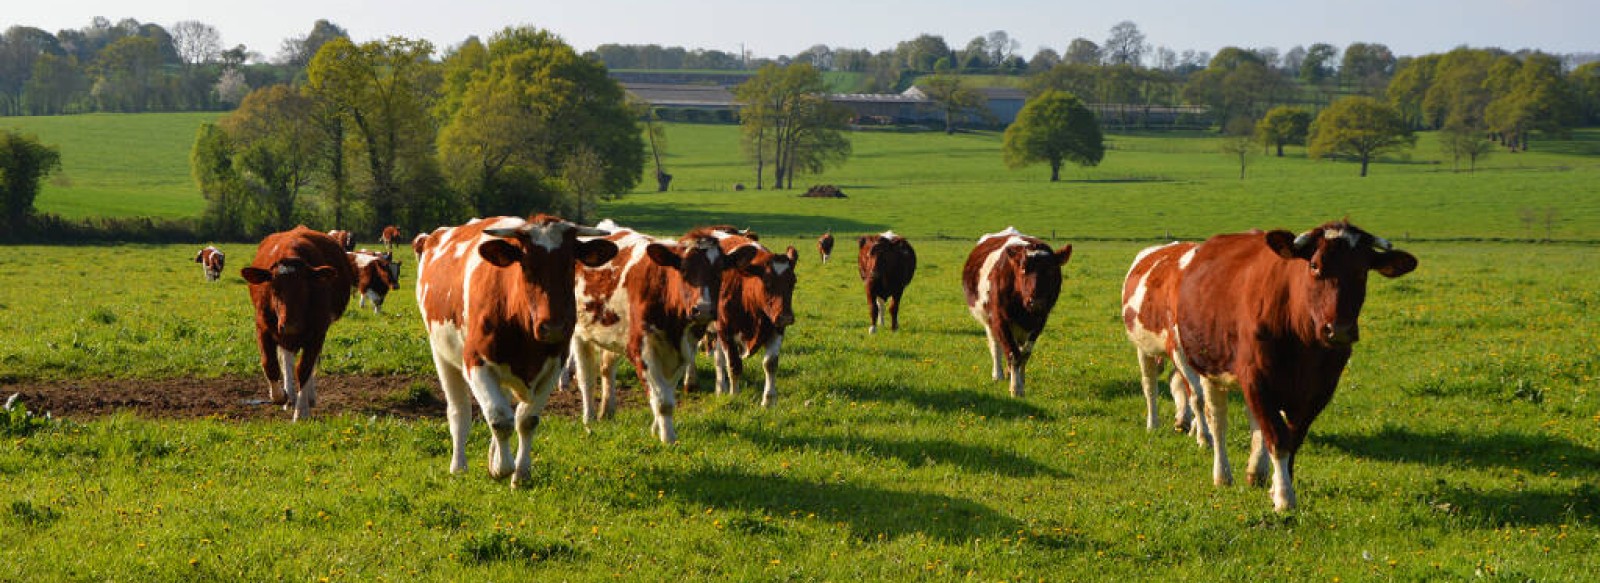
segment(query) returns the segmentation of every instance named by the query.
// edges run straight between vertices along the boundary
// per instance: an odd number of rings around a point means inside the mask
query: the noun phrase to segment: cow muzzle
[[[691,320],[698,324],[707,324],[715,318],[715,307],[713,304],[701,303],[696,305],[691,309],[690,316]]]
[[[563,343],[567,341],[574,324],[570,322],[559,322],[551,320],[547,320],[539,323],[535,330],[536,340],[542,343],[551,344]]]
[[[1344,325],[1329,323],[1323,325],[1321,332],[1324,341],[1331,345],[1340,346],[1345,346],[1355,343],[1359,338],[1359,330],[1357,326],[1353,324]]]

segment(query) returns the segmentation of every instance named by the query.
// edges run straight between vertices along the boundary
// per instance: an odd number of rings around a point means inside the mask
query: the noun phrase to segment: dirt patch
[[[269,402],[264,378],[235,376],[214,378],[130,379],[102,379],[9,383],[0,383],[0,401],[20,392],[19,401],[36,413],[49,412],[56,417],[86,420],[126,411],[145,418],[215,418],[241,420],[290,418],[290,413]],[[313,415],[354,414],[388,416],[410,419],[443,418],[446,409],[436,376],[409,376],[317,375],[318,402],[313,409]],[[577,390],[557,391],[552,396],[546,408],[546,415],[578,416],[581,408]],[[634,399],[633,391],[618,390],[623,407]]]

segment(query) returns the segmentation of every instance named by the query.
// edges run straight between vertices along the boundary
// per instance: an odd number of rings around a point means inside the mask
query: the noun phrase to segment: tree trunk
[[[1360,161],[1361,159],[1361,166],[1360,177],[1366,177],[1368,170],[1369,157],[1365,155],[1362,155]]]
[[[1283,149],[1284,143],[1280,141],[1281,142],[1277,142],[1276,157],[1284,157],[1284,151]]]
[[[1051,161],[1051,182],[1059,182],[1059,172],[1061,165],[1060,161]]]
[[[655,176],[658,184],[658,192],[667,192],[671,181],[672,181],[672,175],[661,171],[658,166]]]

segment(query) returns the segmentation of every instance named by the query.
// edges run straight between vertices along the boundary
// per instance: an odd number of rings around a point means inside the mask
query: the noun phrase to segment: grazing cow
[[[721,251],[715,230],[694,229],[676,242],[657,239],[604,221],[599,228],[614,231],[603,239],[616,243],[619,252],[608,264],[579,269],[576,293],[579,304],[578,319],[572,347],[585,424],[610,415],[615,405],[613,382],[617,355],[624,355],[634,366],[641,386],[647,387],[653,418],[651,430],[664,444],[677,441],[673,417],[676,406],[675,383],[683,378],[695,355],[695,345],[715,318],[722,273],[731,263]],[[593,384],[603,375],[598,415],[591,397]]]
[[[531,478],[530,442],[566,357],[575,319],[576,306],[573,291],[575,264],[601,265],[616,253],[616,245],[604,240],[578,241],[577,236],[601,233],[542,213],[528,219],[505,217],[475,220],[459,227],[437,229],[428,239],[418,270],[416,294],[440,382],[445,394],[452,444],[451,473],[465,471],[465,443],[471,432],[473,399],[477,402],[493,436],[488,454],[488,472],[497,479],[510,475],[513,488],[523,485]],[[509,439],[513,429],[519,438],[516,453],[511,453]]]
[[[247,283],[255,311],[258,344],[262,355],[261,365],[269,383],[269,393],[274,403],[281,403],[286,410],[293,402],[293,420],[308,416],[316,400],[313,373],[329,327],[346,309],[354,277],[350,262],[337,242],[323,233],[309,229],[302,225],[292,230],[272,234],[263,239],[251,264],[240,271]],[[281,379],[283,386],[280,393],[275,384]]]
[[[392,253],[394,244],[399,241],[402,235],[399,229],[395,225],[390,225],[383,228],[380,235],[380,240],[385,246],[386,250]]]
[[[720,249],[736,267],[723,273],[716,321],[711,335],[713,360],[716,372],[717,393],[736,394],[740,388],[744,360],[760,351],[763,355],[764,385],[762,403],[764,407],[774,406],[777,394],[775,385],[779,354],[786,328],[794,322],[792,299],[796,278],[797,250],[791,245],[782,256],[772,253],[751,238],[727,234],[719,236]]]
[[[1122,295],[1122,316],[1129,339],[1135,345],[1140,365],[1142,387],[1147,406],[1146,424],[1149,431],[1158,425],[1157,387],[1160,375],[1172,351],[1175,338],[1171,330],[1175,316],[1172,305],[1179,280],[1179,263],[1182,257],[1196,246],[1193,242],[1175,242],[1142,250],[1135,259],[1125,279]],[[1175,406],[1174,427],[1178,432],[1191,432],[1202,445],[1210,445],[1209,435],[1203,417],[1197,417],[1199,395],[1184,379],[1184,375],[1175,373],[1171,376],[1169,387]]]
[[[427,233],[419,233],[412,239],[412,248],[417,259],[420,260],[430,235]]]
[[[1369,269],[1391,279],[1413,271],[1418,264],[1415,257],[1344,221],[1333,221],[1296,235],[1287,231],[1255,232],[1214,236],[1184,253],[1178,260],[1179,280],[1176,291],[1173,358],[1176,368],[1202,393],[1213,442],[1214,461],[1213,476],[1215,485],[1232,484],[1226,452],[1226,389],[1240,389],[1251,416],[1252,450],[1248,466],[1249,482],[1258,486],[1266,479],[1264,463],[1270,455],[1273,475],[1270,493],[1276,510],[1284,511],[1297,505],[1292,483],[1296,453],[1316,417],[1331,399],[1358,336],[1358,319],[1365,297]]]
[[[225,257],[223,252],[213,246],[207,246],[199,251],[193,260],[202,265],[204,274],[207,281],[218,281],[224,268]]]
[[[907,240],[891,231],[887,231],[879,235],[863,235],[858,238],[859,249],[858,262],[859,274],[864,283],[870,311],[869,333],[875,333],[885,310],[889,315],[892,331],[898,331],[898,310],[903,291],[914,276],[916,265],[916,254]]]
[[[381,307],[389,291],[398,287],[398,262],[392,260],[391,254],[363,249],[361,251],[347,254],[356,277],[355,284],[358,294],[358,307],[364,307],[369,300],[375,314],[381,313]]]
[[[353,236],[349,231],[341,230],[335,230],[327,231],[327,235],[338,243],[344,251],[349,252],[354,251],[355,247]]]
[[[820,236],[817,241],[817,246],[821,264],[826,265],[831,255],[834,245],[834,238],[830,231]]]
[[[1019,398],[1024,396],[1026,363],[1058,297],[1062,282],[1061,269],[1073,252],[1070,244],[1053,251],[1044,241],[1009,228],[981,237],[967,259],[962,272],[962,282],[969,311],[985,328],[992,365],[992,378],[997,381],[1010,376],[1010,394]],[[1002,369],[1002,357],[1007,368]]]

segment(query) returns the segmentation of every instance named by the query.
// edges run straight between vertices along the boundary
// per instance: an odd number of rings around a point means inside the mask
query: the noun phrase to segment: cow
[[[386,250],[392,253],[395,242],[399,242],[402,235],[399,229],[393,225],[389,225],[382,229],[380,235],[380,240],[385,246]]]
[[[219,279],[224,268],[225,258],[224,253],[220,250],[213,246],[207,246],[199,251],[193,261],[202,265],[204,275],[207,281],[215,282]]]
[[[292,421],[307,417],[316,400],[313,373],[329,328],[346,310],[354,276],[351,265],[339,243],[324,234],[301,225],[289,231],[271,234],[263,239],[250,265],[241,270],[241,275],[248,283],[255,314],[258,344],[261,354],[261,365],[267,379],[272,402],[282,404],[286,410],[293,406]],[[275,384],[281,380],[283,384],[281,393]]]
[[[1227,390],[1239,389],[1250,413],[1252,448],[1248,465],[1248,482],[1255,486],[1265,482],[1267,457],[1271,457],[1272,479],[1269,493],[1276,511],[1286,511],[1297,506],[1292,483],[1296,453],[1316,417],[1330,401],[1359,334],[1358,319],[1365,297],[1369,270],[1392,279],[1415,270],[1418,259],[1385,240],[1342,220],[1329,222],[1296,235],[1284,230],[1217,235],[1191,248],[1178,258],[1179,279],[1173,305],[1173,359],[1176,369],[1201,391],[1214,451],[1213,482],[1219,486],[1233,483],[1226,453]]]
[[[1137,255],[1125,278],[1122,295],[1122,317],[1128,337],[1135,346],[1140,366],[1142,388],[1146,403],[1146,430],[1154,430],[1158,424],[1157,386],[1165,365],[1171,355],[1175,338],[1172,329],[1174,313],[1171,305],[1178,282],[1180,259],[1196,246],[1191,242],[1175,242],[1147,248]],[[1174,373],[1168,385],[1175,405],[1174,430],[1191,433],[1202,446],[1210,445],[1210,437],[1203,417],[1195,414],[1200,407],[1199,396],[1180,374]]]
[[[381,307],[389,291],[398,287],[398,262],[393,261],[390,254],[362,249],[361,251],[347,254],[356,278],[354,283],[357,291],[359,307],[364,307],[370,300],[374,314],[381,314]]]
[[[420,260],[430,235],[427,233],[419,233],[412,239],[412,248],[417,260]]]
[[[572,349],[585,424],[610,415],[615,405],[613,382],[617,356],[626,357],[634,367],[641,386],[647,388],[653,418],[650,431],[666,445],[677,442],[673,416],[676,406],[675,385],[693,363],[696,344],[715,318],[723,271],[733,264],[722,252],[715,231],[703,228],[692,230],[677,241],[659,239],[603,221],[599,227],[613,232],[604,238],[619,247],[616,255],[608,264],[580,269],[576,289],[579,310]],[[593,397],[593,384],[603,376],[597,413]]]
[[[916,266],[916,255],[908,241],[891,230],[878,235],[863,235],[858,238],[859,251],[858,256],[859,275],[863,282],[869,304],[870,316],[869,333],[875,333],[882,320],[883,312],[887,310],[892,331],[898,331],[898,312],[901,296],[914,275]]]
[[[763,407],[772,407],[776,401],[776,376],[780,350],[786,328],[794,322],[792,298],[796,280],[797,250],[790,245],[782,255],[772,253],[753,239],[735,234],[721,234],[718,239],[721,250],[736,267],[724,272],[719,295],[716,321],[708,337],[712,340],[712,354],[716,375],[716,393],[736,394],[740,388],[744,359],[761,352],[763,356],[764,383],[762,401]]]
[[[819,237],[817,241],[817,247],[819,254],[821,264],[826,265],[831,255],[834,245],[834,238],[830,230]]]
[[[522,487],[531,479],[531,439],[566,358],[575,320],[574,272],[576,264],[601,265],[616,254],[617,246],[606,240],[579,241],[578,236],[603,233],[541,213],[530,218],[502,217],[474,220],[463,225],[436,230],[428,239],[418,266],[416,296],[447,405],[447,415],[452,441],[451,474],[466,471],[465,444],[471,432],[473,400],[477,402],[492,434],[488,457],[488,473],[497,480],[510,476],[511,487]],[[519,439],[514,456],[509,441],[514,430]]]
[[[1055,251],[1045,242],[1009,227],[1002,231],[981,236],[965,262],[962,273],[962,283],[969,312],[985,328],[992,366],[992,379],[998,381],[1008,377],[1011,395],[1020,398],[1025,395],[1025,366],[1059,295],[1062,283],[1062,267],[1071,258],[1072,246],[1068,244]]]
[[[327,232],[327,235],[337,242],[345,252],[352,252],[355,250],[355,243],[352,234],[348,231],[335,229]]]

